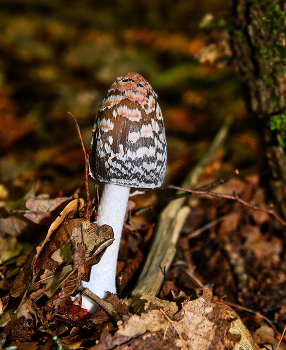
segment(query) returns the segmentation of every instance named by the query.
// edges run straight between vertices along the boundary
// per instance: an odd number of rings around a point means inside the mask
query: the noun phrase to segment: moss
[[[221,18],[221,20],[220,18],[217,22],[217,26],[221,29],[227,28],[228,26],[227,22],[225,21],[227,20],[225,20]]]
[[[270,129],[273,131],[277,131],[277,132],[279,135],[278,141],[281,146],[286,147],[286,108],[284,111],[278,114],[272,116],[271,115],[269,125],[270,123]]]
[[[242,74],[250,93],[252,99],[249,104],[250,109],[255,113],[267,118],[271,115],[275,114],[286,107],[286,96],[282,93],[286,71],[285,67],[286,53],[286,48],[285,41],[286,35],[285,12],[278,4],[278,0],[242,0],[238,1],[234,1],[232,24],[230,32],[237,64]]]
[[[268,42],[265,42],[266,45],[262,47],[261,52],[262,58],[273,59],[276,61],[278,56],[285,58],[286,48],[283,39],[285,39],[286,26],[285,21],[285,12],[272,0],[251,0],[249,3],[252,8],[252,10],[256,12],[259,18],[258,18],[262,23],[261,30],[266,38],[267,36]]]

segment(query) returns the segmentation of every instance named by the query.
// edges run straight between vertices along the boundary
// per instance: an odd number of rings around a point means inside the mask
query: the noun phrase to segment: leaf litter
[[[143,307],[140,311],[134,311],[131,299],[120,299],[114,294],[108,294],[104,301],[79,285],[81,280],[88,281],[91,266],[99,262],[104,252],[113,241],[112,228],[106,225],[99,227],[91,220],[96,212],[93,202],[84,203],[82,198],[65,197],[52,200],[44,198],[28,198],[24,217],[37,225],[50,225],[45,238],[30,254],[12,284],[8,279],[14,274],[7,268],[22,251],[17,245],[17,238],[9,242],[15,248],[12,256],[6,256],[2,247],[4,280],[0,287],[7,292],[1,299],[1,315],[0,324],[2,331],[1,345],[10,345],[22,349],[29,341],[35,348],[54,347],[72,349],[84,348],[99,349],[155,348],[182,349],[258,349],[252,337],[237,314],[224,302],[217,297],[227,295],[230,300],[235,296],[234,279],[238,282],[237,298],[242,304],[251,306],[256,305],[263,310],[262,297],[252,299],[270,280],[274,291],[282,280],[273,283],[273,276],[269,277],[269,267],[277,265],[283,252],[282,239],[276,236],[271,237],[271,231],[279,227],[279,219],[271,222],[270,215],[277,219],[265,204],[266,198],[265,191],[261,188],[257,177],[251,176],[244,182],[232,177],[202,186],[196,191],[189,191],[188,205],[192,210],[182,230],[178,243],[178,251],[172,268],[166,273],[159,299],[151,295],[140,296]],[[141,226],[147,221],[128,214],[125,218],[123,237],[119,257],[117,282],[120,296],[132,281],[144,258],[144,253],[153,235],[153,225]],[[93,316],[79,306],[81,293],[91,297],[99,306]],[[260,280],[255,282],[247,263],[248,259],[263,276],[268,274],[266,281]],[[213,300],[211,288],[203,287],[208,280],[217,282],[213,289],[217,296]],[[140,212],[132,200],[128,206],[128,212]],[[221,184],[218,192],[212,193],[207,190]],[[260,332],[253,337],[262,343],[264,339]],[[202,272],[199,262],[202,258],[207,262]],[[237,190],[232,196],[221,194],[233,189]],[[191,244],[194,240],[198,241],[194,249]],[[192,298],[186,296],[180,289],[185,290]],[[204,222],[212,223],[201,229]],[[194,198],[195,193],[200,194],[200,198]],[[216,205],[210,195],[215,195]],[[184,263],[180,262],[180,256],[184,257]],[[146,207],[147,211],[152,209],[152,205]],[[282,315],[277,314],[277,323]],[[210,278],[210,274],[215,274],[216,278]],[[227,284],[220,283],[226,278]],[[231,205],[227,200],[235,201]],[[181,189],[170,185],[174,189]],[[261,264],[262,259],[266,264]]]
[[[184,294],[177,295],[172,289],[179,282],[171,283],[177,273],[170,270],[166,276],[162,290],[166,295],[171,293],[173,301],[163,300],[147,295],[141,297],[144,302],[143,313],[135,314],[128,299],[120,300],[115,294],[109,294],[93,316],[80,307],[80,280],[87,280],[91,266],[99,261],[104,251],[113,241],[113,230],[107,225],[100,227],[85,218],[86,212],[84,201],[79,198],[69,202],[50,226],[43,242],[30,254],[8,293],[2,299],[2,316],[0,324],[3,328],[2,337],[2,345],[6,343],[24,348],[27,342],[32,342],[37,349],[43,345],[60,344],[63,348],[120,349],[134,348],[144,343],[144,348],[191,349],[258,349],[249,332],[237,314],[223,302],[213,301],[211,289],[203,288],[203,294],[196,299],[192,300]],[[231,264],[236,267],[234,271],[239,281],[247,286],[245,276],[248,272],[246,267],[241,266],[235,243],[227,233],[239,229],[243,232],[250,224],[242,225],[241,220],[245,209],[241,207],[229,215],[225,215],[218,226],[218,237],[223,236],[223,241]],[[247,251],[252,250],[258,258],[270,256],[266,253],[273,246],[271,242],[269,248],[261,247],[261,241],[255,242],[255,234],[252,230],[242,246]],[[58,208],[66,199],[57,200],[52,205],[31,198],[27,203],[28,208],[47,217],[50,210]],[[246,191],[246,200],[251,198],[254,202],[261,197],[260,189],[254,190],[254,194],[249,198],[249,187],[240,182],[240,196]],[[184,234],[188,229],[188,221],[183,228],[183,235],[179,240],[179,255],[182,250],[182,243],[187,244]],[[276,247],[272,254],[280,255],[282,242],[276,239]],[[122,269],[123,274],[130,274],[131,263],[127,261]],[[263,226],[270,218],[263,215],[264,220],[257,217],[255,223]],[[146,237],[152,236],[152,226],[146,230]],[[233,178],[225,187],[232,187],[237,180]],[[31,215],[31,219],[40,222],[36,216]],[[209,262],[216,265],[216,261],[210,258]],[[212,209],[207,215],[215,216]],[[126,228],[134,227],[130,221]],[[209,269],[214,271],[216,267],[210,265]],[[110,308],[118,318],[113,318]],[[138,253],[136,244],[132,249]],[[190,206],[195,203],[190,197]],[[168,277],[173,274],[173,278]]]

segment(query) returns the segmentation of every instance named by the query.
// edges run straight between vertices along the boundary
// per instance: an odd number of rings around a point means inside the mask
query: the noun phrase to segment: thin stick
[[[162,205],[167,204],[172,201],[179,198],[183,198],[192,195],[192,193],[184,191],[183,193],[180,193],[173,196],[164,200],[162,200],[158,203],[157,203],[137,209],[132,212],[132,215],[137,216],[141,214],[146,211],[154,209],[159,206],[164,206]],[[239,174],[238,170],[235,170],[235,171],[226,177],[208,184],[207,184],[196,189],[195,190],[205,191],[218,186],[222,184],[226,183],[231,179],[238,174]],[[175,188],[171,185],[167,185],[159,188],[156,190],[160,190],[173,189]],[[143,194],[149,191],[150,190],[146,190],[146,191],[139,193]]]
[[[78,291],[92,300],[98,304],[107,314],[114,322],[116,324],[121,318],[120,316],[115,310],[111,303],[108,302],[100,298],[95,294],[88,289],[81,286],[78,286]]]
[[[234,307],[241,310],[254,314],[259,317],[260,317],[270,324],[270,325],[274,330],[277,334],[279,332],[271,320],[265,316],[256,311],[245,307],[241,305],[236,304],[231,302],[225,301],[225,305],[226,304],[229,306]]]
[[[279,347],[285,334],[286,330],[286,326],[285,326],[282,334],[276,347],[275,346],[275,350],[278,350]]]
[[[196,190],[206,191],[218,186],[226,183],[230,180],[235,176],[239,174],[239,171],[236,169],[234,172],[224,178],[220,179],[195,189]]]
[[[76,124],[77,131],[80,139],[82,148],[83,150],[85,162],[85,183],[87,200],[86,203],[86,211],[85,218],[88,219],[88,212],[90,201],[90,196],[88,182],[88,166],[89,156],[86,152],[86,151],[82,138],[80,130],[80,128],[76,119],[72,113],[68,112],[73,118]]]
[[[233,195],[217,194],[219,193],[214,192],[198,190],[191,190],[185,189],[181,187],[170,185],[169,184],[168,188],[172,189],[186,192],[192,194],[200,194],[207,195],[219,198],[228,199],[232,200],[237,201],[243,205],[254,210],[256,210],[261,211],[273,216],[284,226],[286,226],[286,222],[280,217],[272,210],[265,209],[254,206],[248,203],[240,198],[233,192]]]
[[[218,223],[222,221],[224,217],[222,217],[217,219],[216,219],[204,225],[198,229],[196,230],[194,230],[187,235],[188,240],[189,239],[194,238],[198,236],[203,232],[211,228],[217,224]],[[186,233],[185,230],[184,233]]]
[[[97,208],[95,216],[95,222],[97,221],[98,209],[100,200],[99,195],[99,188],[96,184],[96,197],[97,201],[96,206]]]

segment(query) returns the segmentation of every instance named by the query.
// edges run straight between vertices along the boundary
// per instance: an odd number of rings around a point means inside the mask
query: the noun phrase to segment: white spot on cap
[[[112,130],[113,130],[114,126],[114,122],[113,124],[109,119],[105,119],[105,118],[101,120],[99,124],[99,128],[104,132],[108,132]]]
[[[121,101],[123,98],[123,96],[121,95],[112,95],[108,97],[104,100],[100,109],[101,110],[105,108],[110,108]]]
[[[141,132],[141,136],[144,137],[153,137],[152,127],[149,123],[148,125],[142,125]]]
[[[140,121],[141,117],[141,112],[138,108],[130,109],[125,105],[123,106],[119,106],[117,109],[118,114],[124,117],[125,117],[131,121]]]
[[[104,146],[105,149],[107,153],[111,153],[111,149],[109,144],[105,143]]]
[[[159,141],[157,137],[155,137],[154,140],[154,144],[157,149],[160,150],[164,151],[164,147],[162,143],[162,142]]]
[[[165,159],[165,155],[162,153],[157,153],[157,155],[156,155],[158,160],[160,161],[164,161]]]
[[[149,113],[153,112],[155,110],[156,102],[153,96],[151,94],[149,98],[147,101],[147,108],[146,112]]]
[[[152,120],[152,127],[155,132],[158,133],[160,129],[158,123],[156,121]]]
[[[114,109],[112,113],[112,115],[116,120],[116,118],[118,114],[116,109]]]
[[[138,150],[136,152],[136,156],[139,158],[145,156],[143,155],[149,156],[147,157],[154,156],[155,154],[155,148],[151,146],[149,148],[147,147],[142,147],[138,148]]]
[[[143,94],[139,92],[135,92],[131,90],[129,90],[125,91],[124,96],[126,98],[130,99],[131,101],[135,101],[140,103],[142,106],[145,101],[146,96],[146,90],[144,88],[144,91],[145,93]]]
[[[129,132],[128,137],[128,141],[130,141],[134,143],[140,138],[140,133],[138,132]]]
[[[156,116],[158,120],[162,120],[162,114],[160,106],[157,104],[156,112]]]

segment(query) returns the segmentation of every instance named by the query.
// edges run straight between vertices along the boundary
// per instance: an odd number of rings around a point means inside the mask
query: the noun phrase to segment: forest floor
[[[126,349],[159,349],[203,349],[205,345],[191,346],[174,324],[182,319],[176,314],[186,310],[186,302],[194,302],[211,288],[214,299],[207,299],[212,308],[216,305],[231,306],[249,330],[258,347],[274,348],[283,334],[286,320],[286,270],[284,242],[285,222],[272,213],[271,194],[266,186],[267,169],[265,163],[263,146],[255,118],[247,112],[242,82],[233,64],[226,27],[227,1],[181,1],[171,2],[158,0],[133,2],[54,1],[3,0],[0,11],[0,277],[1,346],[8,349]],[[116,326],[101,308],[92,316],[72,303],[69,297],[73,290],[57,285],[53,292],[38,281],[37,287],[28,284],[43,271],[54,274],[56,268],[50,263],[52,248],[47,246],[35,255],[34,248],[41,245],[53,223],[53,235],[62,226],[56,218],[67,205],[65,224],[75,217],[85,220],[85,206],[79,211],[69,202],[78,198],[86,199],[84,155],[74,121],[69,112],[75,116],[80,127],[84,145],[88,150],[93,125],[99,106],[116,77],[128,72],[138,72],[148,80],[158,95],[164,119],[168,144],[168,161],[164,188],[132,196],[120,246],[118,266],[118,296],[112,295],[107,299],[125,323],[124,339],[119,337]],[[205,193],[188,195],[183,203],[189,210],[176,240],[176,254],[169,269],[162,265],[163,282],[157,297],[165,302],[160,316],[153,317],[167,329],[146,326],[150,319],[146,310],[145,332],[133,333],[126,328],[134,321],[133,309],[124,302],[134,288],[156,232],[156,224],[164,207],[174,200],[176,192],[166,185],[181,186],[207,153],[216,135],[229,116],[233,119],[224,141],[196,176],[192,175],[192,190],[223,179],[221,185],[216,183],[209,190],[217,193],[216,198]],[[93,218],[97,208],[97,188],[90,178],[89,187],[91,200],[88,216]],[[152,299],[150,312],[159,309],[158,299]],[[215,349],[232,348],[229,339]],[[216,328],[223,327],[224,319],[217,317]],[[28,256],[30,260],[24,269],[20,270]],[[223,311],[231,321],[236,317]],[[278,349],[286,349],[283,341]],[[155,336],[147,341],[146,334]],[[55,303],[60,307],[55,315]],[[18,309],[18,318],[13,317]]]

